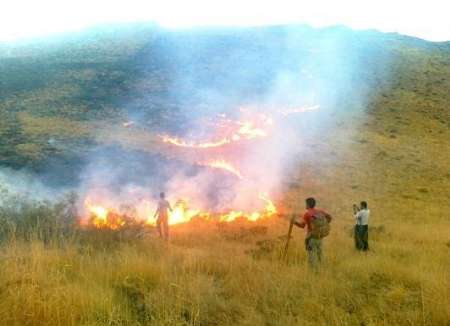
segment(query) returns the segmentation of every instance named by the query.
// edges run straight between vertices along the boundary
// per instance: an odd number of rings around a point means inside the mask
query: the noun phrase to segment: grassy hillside
[[[4,323],[10,325],[240,325],[448,325],[450,320],[449,299],[449,224],[415,226],[409,223],[383,223],[377,206],[372,207],[375,213],[370,233],[371,251],[366,254],[353,250],[349,219],[345,219],[346,212],[337,208],[339,202],[329,201],[336,218],[331,234],[325,241],[326,260],[322,266],[319,274],[311,273],[307,266],[303,242],[303,231],[295,230],[287,261],[280,259],[287,227],[286,221],[276,219],[254,223],[235,222],[230,224],[192,223],[173,228],[170,244],[165,244],[152,234],[136,237],[136,232],[109,232],[105,230],[69,232],[44,225],[53,221],[51,211],[39,211],[51,217],[33,229],[32,211],[27,214],[28,241],[24,241],[20,232],[26,230],[23,225],[2,244],[0,252],[2,278],[0,296],[0,314]]]
[[[332,105],[351,107],[357,99],[353,98],[354,94],[364,92],[371,100],[366,109],[371,114],[384,116],[377,121],[383,126],[396,123],[394,110],[405,117],[410,116],[414,123],[408,131],[428,129],[445,132],[449,125],[449,93],[450,47],[447,43],[436,44],[397,35],[372,32],[355,32],[342,28],[315,30],[303,26],[251,29],[199,30],[175,32],[166,31],[150,26],[133,25],[118,27],[108,27],[36,41],[0,45],[0,101],[1,123],[0,164],[17,168],[30,167],[38,170],[56,159],[78,161],[98,141],[98,123],[105,122],[108,128],[119,126],[132,113],[137,113],[143,129],[152,132],[174,128],[173,120],[180,127],[187,107],[196,108],[202,105],[220,105],[214,99],[209,103],[199,96],[198,88],[227,97],[227,105],[256,101],[269,92],[279,72],[296,72],[299,66],[307,68],[323,86],[333,92],[337,84],[345,84],[339,103]],[[332,53],[322,53],[323,43],[331,43]],[[300,82],[308,85],[307,76],[301,76]],[[353,67],[351,74],[347,74],[347,67]]]
[[[101,146],[113,149],[120,146],[125,153],[178,158],[155,139],[160,131],[180,132],[190,123],[186,116],[206,114],[212,106],[221,108],[267,100],[281,71],[289,75],[304,66],[308,70],[295,81],[305,89],[319,87],[334,99],[321,104],[330,111],[329,134],[304,138],[310,156],[327,158],[322,161],[302,159],[282,181],[284,193],[277,204],[289,213],[303,210],[303,198],[312,195],[334,216],[332,233],[325,241],[325,262],[318,276],[307,270],[302,230],[295,230],[287,262],[279,259],[288,225],[283,217],[255,223],[212,224],[197,222],[175,227],[168,246],[151,234],[81,231],[73,223],[70,200],[59,205],[40,203],[17,204],[17,200],[2,192],[3,204],[0,208],[0,272],[4,276],[0,284],[0,317],[5,324],[16,325],[146,325],[450,325],[450,224],[447,214],[450,204],[450,44],[429,42],[393,34],[335,28],[317,30],[299,26],[246,29],[167,31],[151,26],[136,25],[106,28],[24,43],[0,45],[0,166],[31,169],[56,184],[73,183],[90,154]],[[370,235],[371,251],[365,256],[353,250],[351,204],[366,198],[372,211]],[[125,129],[122,124],[132,119],[137,126]],[[314,83],[309,82],[308,72],[314,75]]]
[[[116,27],[106,27],[48,39],[0,45],[0,165],[18,169],[30,168],[40,173],[51,174],[51,181],[59,184],[76,183],[78,171],[86,164],[86,159],[98,145],[122,146],[124,150],[143,151],[152,155],[162,153],[156,138],[157,133],[186,129],[192,115],[208,114],[210,108],[218,109],[262,101],[270,94],[280,72],[296,73],[299,66],[303,69],[297,82],[303,92],[319,86],[323,91],[319,98],[333,93],[334,101],[321,104],[338,113],[333,116],[331,139],[310,139],[313,145],[327,155],[334,150],[337,159],[324,164],[325,168],[314,172],[327,174],[338,187],[367,187],[359,190],[368,193],[375,191],[381,200],[410,202],[413,211],[423,201],[433,199],[447,205],[449,200],[447,186],[450,176],[449,162],[450,98],[450,44],[429,42],[404,36],[367,31],[358,33],[341,27],[317,30],[301,26],[242,29],[168,31],[146,25],[127,25]],[[122,123],[131,119],[138,123],[134,128],[123,128]],[[356,137],[345,132],[357,128]],[[309,167],[299,167],[300,174]],[[349,146],[355,150],[348,152]]]

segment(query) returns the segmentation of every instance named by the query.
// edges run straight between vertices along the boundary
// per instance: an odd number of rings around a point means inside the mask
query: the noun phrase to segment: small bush
[[[53,241],[59,242],[64,238],[65,240],[74,234],[76,223],[76,207],[75,209],[76,196],[72,193],[55,202],[34,200],[22,195],[12,193],[3,188],[0,188],[0,194],[2,199],[0,207],[0,243],[19,239],[29,241],[36,239],[42,241],[47,244]]]

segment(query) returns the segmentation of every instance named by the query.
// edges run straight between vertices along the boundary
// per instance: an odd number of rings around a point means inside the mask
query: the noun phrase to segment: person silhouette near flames
[[[156,218],[157,216],[156,224],[160,237],[165,239],[167,242],[169,238],[169,225],[168,221],[169,217],[169,211],[172,212],[172,208],[170,204],[165,198],[165,193],[161,191],[160,196],[160,200],[159,200],[157,209],[155,213],[154,218]]]

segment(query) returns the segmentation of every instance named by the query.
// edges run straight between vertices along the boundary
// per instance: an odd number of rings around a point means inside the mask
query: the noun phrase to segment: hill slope
[[[153,166],[162,171],[167,162],[186,159],[161,144],[158,133],[189,134],[196,118],[226,112],[232,115],[238,107],[248,105],[260,107],[320,104],[320,111],[301,117],[298,126],[306,130],[302,143],[306,148],[280,181],[284,193],[276,204],[291,213],[303,211],[303,198],[312,195],[334,216],[331,235],[325,241],[325,261],[320,274],[308,273],[302,233],[295,229],[286,264],[279,259],[284,244],[287,220],[274,218],[254,223],[215,224],[199,221],[174,227],[169,246],[152,236],[130,240],[126,232],[91,231],[59,234],[52,225],[68,214],[65,205],[48,206],[40,204],[18,211],[14,205],[0,206],[1,274],[5,276],[0,288],[0,315],[6,324],[111,324],[300,325],[449,324],[450,223],[446,214],[450,209],[450,45],[371,31],[355,32],[344,28],[314,29],[298,25],[266,28],[169,31],[143,24],[99,29],[26,43],[0,45],[0,166],[33,171],[51,186],[78,185],[81,170],[91,163],[92,154],[105,150],[110,164],[128,167],[136,161],[146,162],[126,171],[129,178],[139,179]],[[351,204],[366,199],[371,209],[370,252],[364,256],[353,250]],[[54,236],[54,243],[36,240]],[[133,121],[131,128],[122,124]]]
[[[383,198],[387,197],[414,200],[425,197],[448,202],[447,184],[450,179],[449,161],[450,97],[450,45],[446,43],[432,43],[404,36],[367,31],[357,32],[343,28],[313,29],[303,26],[284,26],[263,28],[169,31],[146,25],[125,25],[117,27],[112,26],[26,43],[0,45],[0,165],[17,168],[30,168],[42,174],[48,172],[55,183],[76,183],[78,170],[86,164],[86,159],[99,145],[118,146],[153,153],[160,153],[156,136],[161,131],[183,132],[188,129],[193,116],[200,116],[234,109],[240,105],[274,102],[277,106],[292,102],[305,103],[315,97],[330,113],[333,132],[327,152],[337,147],[338,156],[350,155],[346,149],[351,145],[357,154],[364,153],[354,168],[365,180]],[[336,135],[349,129],[361,130],[356,136],[340,138]],[[138,122],[136,128],[124,129],[122,123],[131,120]],[[353,184],[346,173],[337,183],[346,185]],[[346,169],[335,166],[322,172]],[[336,147],[338,139],[342,139],[341,146]]]

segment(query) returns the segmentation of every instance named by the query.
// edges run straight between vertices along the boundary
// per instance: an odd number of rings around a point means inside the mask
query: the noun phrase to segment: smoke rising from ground
[[[78,190],[81,209],[86,199],[101,201],[118,208],[122,205],[142,206],[144,201],[154,204],[160,191],[166,191],[171,202],[184,197],[195,208],[215,211],[257,209],[263,204],[259,198],[262,193],[276,199],[282,196],[282,181],[295,171],[300,161],[308,160],[311,164],[334,160],[335,156],[314,156],[314,142],[322,142],[334,136],[337,127],[335,121],[353,112],[363,113],[371,88],[378,82],[369,76],[366,68],[369,64],[372,71],[378,71],[388,63],[389,55],[377,53],[377,43],[369,34],[362,36],[342,27],[317,30],[301,26],[283,27],[228,29],[196,29],[179,31],[157,30],[149,39],[148,44],[129,59],[132,65],[138,59],[136,91],[119,104],[126,117],[127,128],[135,128],[152,135],[159,147],[150,152],[121,146],[98,146],[87,159],[88,164],[79,171],[80,183]],[[227,129],[219,125],[225,121],[234,126],[250,122],[252,128],[264,130],[266,136],[240,140],[219,149],[207,150],[193,150],[176,148],[162,142],[158,135],[165,134],[194,143],[215,141],[227,134]],[[226,171],[206,166],[209,161],[225,160],[241,172],[242,180]],[[141,90],[142,84],[151,86]]]
[[[20,197],[25,200],[51,201],[55,201],[62,198],[62,193],[48,186],[42,181],[30,172],[24,170],[22,171],[17,171],[7,168],[0,168],[0,189],[3,193],[0,197],[0,204],[2,204],[4,199],[10,196]]]
[[[190,30],[178,32],[161,32],[152,45],[148,58],[149,63],[156,60],[162,69],[170,72],[168,94],[170,101],[175,104],[179,115],[171,122],[170,130],[161,130],[188,142],[215,141],[221,136],[213,122],[219,122],[224,118],[239,122],[253,121],[262,114],[273,122],[267,129],[267,136],[210,151],[212,158],[225,160],[240,170],[244,178],[238,179],[222,171],[196,166],[195,162],[189,161],[195,168],[185,169],[166,160],[156,171],[143,172],[142,177],[145,181],[140,191],[154,195],[161,191],[167,191],[170,199],[187,198],[196,208],[213,210],[242,209],[258,206],[258,193],[267,193],[273,196],[280,196],[282,182],[300,159],[324,161],[333,160],[333,157],[314,157],[307,154],[311,149],[306,139],[316,139],[321,142],[334,133],[336,114],[344,115],[349,111],[361,110],[366,104],[366,90],[370,85],[364,81],[364,60],[370,54],[364,44],[358,43],[350,31],[345,29],[317,31],[302,27],[232,30]],[[108,171],[101,179],[117,180],[118,187],[107,185],[107,190],[117,188],[120,198],[136,198],[127,178],[133,167],[127,166],[122,170]],[[130,115],[132,120],[143,116],[142,112],[131,110]],[[93,165],[93,179],[103,174]],[[207,149],[197,151],[201,157],[209,155]],[[184,150],[178,154],[181,161],[184,155]],[[160,57],[150,57],[156,54]]]

